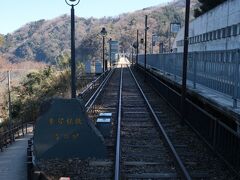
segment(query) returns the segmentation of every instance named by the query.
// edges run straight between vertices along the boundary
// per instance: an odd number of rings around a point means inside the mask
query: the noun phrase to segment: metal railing
[[[95,102],[99,96],[102,92],[109,80],[113,73],[115,69],[112,69],[106,76],[105,75],[103,80],[96,90],[91,96],[88,100],[85,105],[86,111],[89,112],[91,110],[93,110],[93,112],[95,111],[94,106],[93,108]]]
[[[218,155],[222,158],[225,162],[233,168],[236,173],[240,177],[240,142],[240,135],[238,134],[218,119],[209,114],[193,103],[189,100],[187,100],[187,107],[189,112],[186,119],[191,126],[201,134],[201,135],[205,140]],[[193,119],[193,115],[194,113],[194,117]]]
[[[17,138],[21,136],[23,136],[28,133],[28,128],[30,124],[32,127],[32,122],[28,122],[30,123],[24,123],[12,125],[14,126],[12,128],[5,131],[1,133],[0,134],[0,149],[2,152],[4,147],[8,148],[7,147],[8,145],[13,143],[15,140],[15,138]]]
[[[240,49],[234,49],[236,50],[216,51],[211,51],[191,52],[189,53],[187,75],[187,80],[192,81],[192,85],[194,89],[197,88],[197,84],[199,84],[215,90],[228,95],[232,97],[233,101],[233,107],[236,108],[237,106],[237,102],[240,98],[240,85],[239,81],[240,69]],[[182,65],[183,53],[171,53],[167,54],[147,54],[147,68],[153,68],[160,71],[165,75],[172,75],[175,80],[179,80],[182,76]],[[144,65],[144,55],[139,55],[138,60],[139,64]]]
[[[219,119],[210,114],[203,109],[187,98],[186,101],[187,110],[185,122],[207,143],[211,149],[213,149],[219,157],[224,160],[229,167],[240,177],[240,134],[238,134],[219,120]],[[181,111],[181,94],[176,91],[147,71],[146,82],[149,82],[168,103],[179,115]],[[141,74],[144,72],[144,68],[139,68]]]
[[[34,165],[34,163],[33,158],[34,160],[33,153],[33,138],[31,138],[28,140],[27,155],[27,163],[26,161],[27,167],[27,180],[49,180],[49,179],[45,173],[41,171],[36,171]]]
[[[105,72],[101,74],[98,78],[86,85],[84,89],[78,94],[78,97],[84,100],[85,102],[88,101],[88,100],[92,94],[96,89],[103,81],[109,72],[110,71],[105,71]]]

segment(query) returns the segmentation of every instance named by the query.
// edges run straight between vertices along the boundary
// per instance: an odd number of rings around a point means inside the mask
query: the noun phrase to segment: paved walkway
[[[23,137],[18,138],[13,144],[8,146],[3,152],[0,152],[0,179],[3,180],[27,180],[27,168],[26,164],[27,156],[27,149],[28,141],[32,136],[32,134],[28,134]]]

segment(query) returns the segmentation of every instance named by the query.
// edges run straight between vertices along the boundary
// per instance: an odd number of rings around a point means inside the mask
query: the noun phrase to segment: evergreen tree
[[[194,10],[194,16],[197,17],[207,12],[217,6],[226,1],[227,0],[197,0],[201,3],[200,7]]]

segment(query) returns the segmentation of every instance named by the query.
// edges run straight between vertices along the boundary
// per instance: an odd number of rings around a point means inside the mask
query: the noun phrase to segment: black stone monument
[[[61,159],[76,158],[82,159],[86,159],[90,157],[101,158],[99,159],[105,158],[106,154],[106,148],[104,144],[104,140],[101,134],[95,127],[93,123],[89,119],[86,114],[84,107],[79,100],[75,99],[54,99],[42,105],[41,110],[42,115],[37,119],[34,134],[34,153],[36,160],[57,158]]]

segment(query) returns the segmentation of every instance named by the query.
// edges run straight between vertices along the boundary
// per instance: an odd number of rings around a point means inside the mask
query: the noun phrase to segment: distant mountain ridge
[[[169,24],[171,22],[179,22],[183,25],[184,15],[185,0],[180,0],[169,3],[165,6],[155,6],[136,11],[132,13],[125,13],[115,17],[106,17],[98,19],[94,18],[88,18],[88,19],[76,17],[76,53],[79,60],[85,60],[95,58],[100,58],[101,56],[102,37],[99,33],[104,26],[108,32],[107,38],[115,39],[120,41],[121,50],[128,51],[136,39],[136,30],[139,29],[140,34],[140,38],[143,37],[144,29],[144,18],[145,14],[149,15],[149,43],[151,40],[151,33],[159,34],[162,40],[167,47]],[[51,20],[41,20],[29,23],[25,25],[11,34],[4,35],[4,42],[2,46],[0,46],[0,53],[12,62],[17,62],[27,60],[32,60],[55,64],[61,54],[70,52],[70,17],[67,15],[63,15]]]

